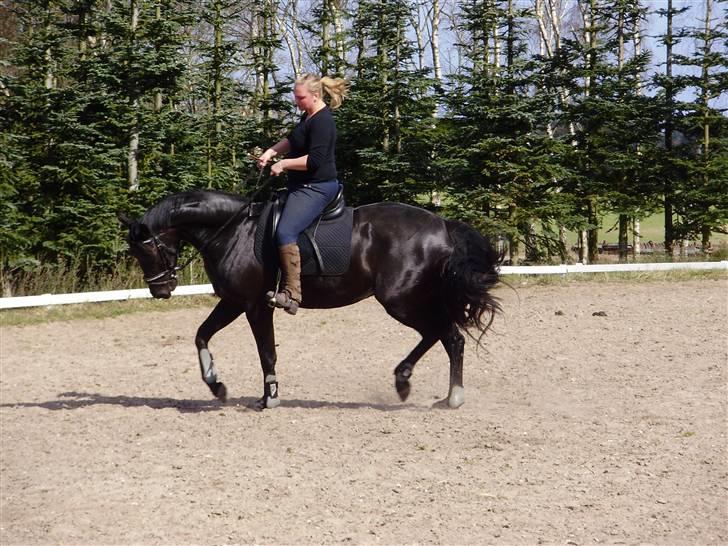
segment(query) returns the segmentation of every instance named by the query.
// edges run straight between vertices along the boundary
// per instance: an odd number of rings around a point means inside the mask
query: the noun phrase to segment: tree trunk
[[[434,77],[438,85],[442,84],[442,77],[443,79],[440,57],[439,30],[441,13],[440,0],[432,0],[431,40],[430,43],[433,62],[433,71]]]
[[[528,221],[523,227],[524,234],[525,254],[526,261],[530,263],[537,263],[540,258],[538,248],[536,232],[536,224],[532,221]]]
[[[417,45],[418,65],[418,70],[423,70],[425,67],[425,43],[423,35],[423,29],[421,9],[421,5],[418,3],[412,11],[411,16],[412,31],[414,32]]]
[[[665,71],[666,77],[665,82],[666,118],[665,129],[665,148],[668,161],[672,162],[673,134],[674,92],[673,90],[672,73],[673,56],[672,49],[674,40],[672,28],[674,11],[673,6],[673,0],[667,0],[667,27],[665,39],[666,56]],[[673,172],[664,172],[664,246],[665,254],[671,258],[673,254],[674,235],[673,214],[673,190],[671,177]]]
[[[636,259],[641,253],[641,235],[640,218],[634,218],[633,223],[633,255]]]
[[[160,112],[162,108],[162,94],[160,90],[157,90],[154,95],[154,112]],[[161,4],[160,0],[157,0],[156,6],[155,17],[156,21],[161,21]]]
[[[281,34],[286,44],[295,78],[301,77],[303,71],[302,52],[304,48],[298,29],[298,0],[291,0],[288,4],[283,18],[276,18]],[[286,26],[287,21],[290,23],[290,27]]]
[[[330,42],[329,16],[331,12],[330,6],[331,0],[323,0],[323,2],[319,24],[321,31],[321,43],[322,41],[320,65],[321,74],[328,75],[330,68],[329,61],[331,49]]]
[[[336,59],[335,68],[337,76],[344,76],[346,64],[345,53],[345,33],[342,20],[343,0],[331,0],[332,17],[335,31],[334,41],[336,53]]]
[[[618,79],[621,84],[623,78],[623,71],[625,59],[625,23],[624,10],[623,6],[618,6],[617,23],[618,52]],[[629,218],[625,213],[620,213],[618,220],[618,237],[619,259],[621,263],[628,259],[628,242]],[[626,176],[622,176],[619,180],[621,186],[626,187],[627,183]]]
[[[517,233],[509,236],[509,257],[511,265],[516,265],[518,260],[519,250],[519,242]],[[509,206],[509,219],[511,224],[514,225],[517,211],[517,207],[515,203],[511,203]]]
[[[127,180],[129,191],[137,191],[139,186],[138,173],[139,135],[139,122],[138,115],[139,101],[135,96],[136,90],[130,90],[130,94],[132,117],[132,123],[129,136]],[[136,32],[138,24],[139,12],[139,8],[137,0],[130,0],[130,48],[134,48],[136,40]]]
[[[402,151],[401,119],[399,101],[395,101],[394,112],[393,111],[394,121],[393,132],[395,147],[395,153],[399,155]],[[400,63],[402,36],[403,31],[402,24],[398,24],[397,39],[395,50],[395,81],[399,81],[399,75],[398,75]]]
[[[366,55],[364,32],[359,27],[355,34],[355,40],[357,51],[356,57],[357,77],[361,79],[363,76],[363,60]],[[361,3],[359,3],[357,9],[357,20],[363,20],[363,8]]]
[[[387,58],[387,45],[380,40],[377,43],[377,52],[382,68],[380,76],[381,90],[383,93],[387,88],[387,81],[388,77],[387,70],[383,68],[386,64]],[[386,121],[383,128],[382,141],[382,149],[386,154],[390,149],[390,134],[391,128],[388,121],[390,118],[390,113],[387,106],[385,105],[382,114],[382,119]],[[385,27],[384,14],[380,12],[379,19],[379,30]]]
[[[630,220],[629,216],[625,214],[619,214],[618,222],[619,226],[618,238],[619,254],[620,262],[627,261],[628,257],[628,250],[629,238],[628,240]]]
[[[45,88],[49,90],[55,88],[55,75],[53,63],[53,56],[51,47],[48,47],[44,53],[44,57],[46,65],[46,69],[44,82]],[[45,27],[47,36],[50,35],[51,25],[53,18],[55,17],[53,13],[53,8],[50,1],[47,6],[46,21]]]
[[[598,226],[599,223],[597,201],[595,197],[590,197],[588,200],[588,221],[593,227],[588,230],[588,253],[589,263],[596,263],[598,260]]]
[[[633,247],[632,252],[633,258],[637,258],[641,253],[640,228],[640,219],[636,217],[633,220]],[[633,43],[635,56],[641,55],[642,51],[642,43],[640,22],[637,16],[635,16],[634,23]],[[641,75],[637,74],[636,79],[637,87],[636,94],[642,96]],[[638,155],[643,155],[638,147],[637,151]]]
[[[587,9],[584,13],[585,35],[586,42],[589,44],[589,50],[587,56],[587,62],[589,69],[589,74],[585,84],[585,95],[590,96],[591,90],[595,85],[596,53],[597,41],[595,21],[596,5],[596,0],[589,0],[589,4]],[[598,222],[596,198],[592,196],[587,198],[587,222],[593,226],[589,228],[587,236],[588,248],[588,257],[589,263],[595,263],[598,259]]]
[[[702,181],[703,187],[708,187],[709,181],[708,167],[710,160],[710,111],[709,102],[711,97],[710,92],[709,56],[711,51],[712,33],[711,23],[713,0],[705,0],[704,52],[702,59],[701,84],[701,93],[700,100],[703,106],[703,139],[702,148],[703,152],[702,157],[703,167]],[[701,222],[701,236],[703,248],[709,247],[710,242],[711,231],[710,226],[705,224],[704,218]]]
[[[568,258],[568,252],[569,252],[567,236],[565,227],[562,225],[558,225],[559,239],[559,252],[560,260],[562,264],[567,262]]]

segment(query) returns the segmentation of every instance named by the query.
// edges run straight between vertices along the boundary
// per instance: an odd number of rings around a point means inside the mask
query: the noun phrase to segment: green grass
[[[649,241],[660,243],[664,242],[664,212],[659,212],[640,220],[640,239],[643,243]],[[601,224],[598,237],[599,241],[606,241],[607,243],[614,244],[618,243],[618,215],[614,214],[608,214],[601,217]],[[720,233],[713,233],[711,237],[711,243],[715,247],[722,243],[728,243],[728,235]],[[577,234],[573,232],[567,232],[569,244],[576,244],[577,240]],[[632,234],[630,233],[629,239],[630,245],[632,242]]]

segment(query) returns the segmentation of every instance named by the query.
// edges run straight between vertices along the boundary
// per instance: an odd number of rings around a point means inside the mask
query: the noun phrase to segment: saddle
[[[349,268],[353,219],[353,207],[346,207],[343,191],[343,185],[340,184],[336,195],[320,215],[301,233],[297,242],[301,253],[301,276],[338,276],[344,274]],[[256,259],[263,265],[278,264],[278,255],[275,240],[275,235],[288,194],[285,190],[273,192],[270,198],[263,206],[256,228],[254,247]]]

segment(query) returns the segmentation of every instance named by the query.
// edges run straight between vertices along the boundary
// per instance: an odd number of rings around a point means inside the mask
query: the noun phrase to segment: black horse
[[[460,331],[472,328],[484,333],[500,306],[488,291],[497,283],[499,258],[489,242],[467,224],[446,220],[421,208],[395,203],[378,203],[354,208],[350,267],[344,275],[306,277],[302,279],[303,307],[320,309],[346,306],[373,295],[393,318],[417,331],[423,338],[394,370],[396,390],[403,401],[409,396],[412,371],[417,362],[438,340],[442,343],[450,359],[450,382],[447,404],[455,409],[465,402],[462,376],[464,339]],[[129,228],[129,250],[138,260],[154,298],[169,298],[177,284],[176,273],[180,244],[187,241],[200,251],[209,277],[220,301],[199,328],[195,339],[203,379],[217,398],[224,401],[227,395],[225,385],[219,381],[208,343],[214,334],[245,313],[255,338],[263,373],[264,394],[257,404],[258,409],[279,406],[273,319],[273,312],[265,298],[266,292],[275,288],[277,265],[261,265],[253,254],[257,219],[239,213],[252,204],[240,196],[214,191],[189,191],[168,196],[152,207],[137,221],[121,219]]]

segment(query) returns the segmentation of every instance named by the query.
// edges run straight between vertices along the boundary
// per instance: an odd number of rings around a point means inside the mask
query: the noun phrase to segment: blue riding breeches
[[[318,182],[300,186],[288,186],[289,194],[277,228],[276,237],[278,246],[282,246],[297,242],[299,234],[304,231],[335,197],[339,186],[338,180],[334,179],[326,182]]]

